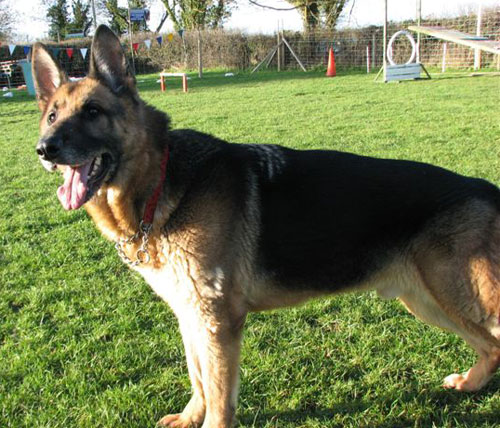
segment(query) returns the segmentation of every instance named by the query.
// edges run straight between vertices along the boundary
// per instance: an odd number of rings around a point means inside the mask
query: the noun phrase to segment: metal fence
[[[328,33],[324,33],[285,35],[289,41],[292,47],[306,67],[312,68],[327,64],[329,47],[334,47],[336,67],[368,69],[372,71],[381,67],[383,62],[383,28],[376,26],[357,29],[349,29]],[[452,69],[472,69],[474,65],[474,49],[445,41],[421,34],[420,47],[420,61],[429,67],[437,67],[441,70]],[[476,34],[478,17],[475,13],[456,18],[440,19],[423,19],[421,25],[447,28],[456,30],[473,35]],[[500,6],[488,10],[483,14],[481,22],[481,35],[492,40],[497,40],[500,47]],[[393,44],[393,56],[396,63],[405,63],[410,57],[412,46],[408,39],[404,37],[398,37]],[[481,68],[500,69],[500,55],[482,52],[480,56]],[[388,29],[389,37],[400,30],[406,29],[412,25],[417,25],[416,21],[406,21],[399,23],[390,23]],[[285,50],[285,66],[295,67],[296,63],[290,53]]]

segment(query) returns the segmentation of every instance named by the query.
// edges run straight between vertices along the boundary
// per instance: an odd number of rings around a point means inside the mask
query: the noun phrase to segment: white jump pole
[[[384,82],[387,82],[387,38],[388,16],[388,1],[384,0],[384,17],[383,38],[383,78]]]

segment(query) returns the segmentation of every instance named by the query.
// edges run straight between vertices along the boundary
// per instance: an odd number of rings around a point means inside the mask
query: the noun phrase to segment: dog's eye
[[[92,105],[91,105],[87,107],[86,111],[87,115],[91,118],[96,118],[99,114],[100,116],[101,111],[99,107]]]
[[[50,112],[47,118],[47,120],[49,124],[53,124],[55,122],[56,118],[56,114],[53,110],[52,112]]]

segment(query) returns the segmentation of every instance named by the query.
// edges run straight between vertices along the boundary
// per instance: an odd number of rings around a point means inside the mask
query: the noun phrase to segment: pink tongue
[[[88,179],[88,175],[92,162],[75,168],[67,166],[64,172],[64,184],[58,188],[57,195],[61,203],[66,210],[77,209],[81,207],[85,203],[85,199],[88,189],[87,183]]]

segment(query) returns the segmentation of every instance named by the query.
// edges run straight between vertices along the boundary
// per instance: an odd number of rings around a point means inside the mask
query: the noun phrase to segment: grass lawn
[[[174,316],[141,279],[122,264],[111,243],[101,238],[84,211],[65,213],[55,195],[62,178],[45,172],[36,158],[38,109],[34,100],[16,91],[13,98],[0,97],[0,427],[152,427],[166,412],[180,412],[191,394],[182,345]],[[466,394],[441,389],[441,380],[450,373],[469,369],[476,357],[458,338],[415,320],[397,301],[382,301],[373,294],[349,294],[313,302],[299,308],[249,315],[243,347],[238,427],[495,427],[500,423],[500,373],[480,393]],[[373,75],[352,74],[329,78],[317,72],[264,72],[223,77],[223,73],[207,73],[202,81],[193,75],[188,94],[182,94],[180,79],[167,81],[168,91],[161,94],[155,76],[138,76],[140,93],[148,102],[171,114],[174,128],[191,127],[239,143],[276,143],[295,148],[331,148],[381,157],[404,158],[429,162],[500,184],[500,77],[436,76],[433,80],[392,84],[373,84]]]

